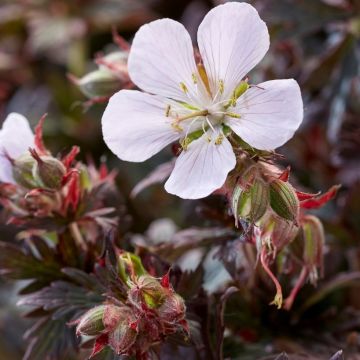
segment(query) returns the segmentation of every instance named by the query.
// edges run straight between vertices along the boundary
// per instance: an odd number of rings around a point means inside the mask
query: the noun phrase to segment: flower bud
[[[118,268],[119,274],[123,281],[130,286],[135,281],[130,277],[133,276],[138,277],[147,273],[143,266],[140,258],[134,254],[129,252],[123,252],[119,255],[118,262]]]
[[[163,304],[156,310],[163,321],[171,323],[175,323],[180,321],[185,318],[185,313],[186,309],[184,301],[181,296],[175,293],[171,293],[165,297]]]
[[[42,184],[42,186],[51,189],[60,189],[62,184],[62,180],[66,172],[66,169],[62,162],[57,159],[50,156],[44,156],[40,157],[36,152],[37,151],[32,151],[32,155],[37,162],[33,168],[33,174],[34,178],[38,180],[38,182]]]
[[[12,170],[14,179],[16,183],[28,189],[36,188],[38,185],[33,175],[33,167],[35,166],[36,162],[34,158],[28,154],[24,154],[15,160],[13,166]]]
[[[237,226],[237,218],[239,217],[248,221],[254,223],[260,219],[265,213],[268,207],[269,199],[269,191],[268,186],[261,178],[256,178],[247,190],[242,190],[238,184],[235,188],[232,199],[232,204],[233,210]]]
[[[297,221],[299,210],[299,202],[294,189],[290,184],[279,179],[273,180],[270,185],[270,205],[274,212],[282,218],[288,220]]]
[[[109,333],[108,340],[109,345],[113,349],[116,354],[121,355],[128,355],[136,340],[137,336],[137,331],[131,327],[132,320],[137,321],[131,317],[129,318],[125,318],[121,321],[120,321],[115,329]]]
[[[84,95],[89,98],[104,97],[110,97],[116,92],[121,89],[121,82],[118,76],[114,73],[105,69],[98,69],[87,74],[78,81],[77,84]]]
[[[150,308],[158,308],[164,301],[166,291],[157,279],[149,275],[143,275],[138,278],[135,285],[131,289],[129,293],[129,300],[136,305],[140,305],[142,301]]]
[[[323,250],[325,239],[323,225],[317,217],[310,215],[306,215],[302,220],[302,225],[304,245],[303,258],[305,265],[309,268],[310,272],[310,281],[315,284],[317,280],[317,267],[322,268],[323,262]]]
[[[96,335],[102,332],[105,328],[103,323],[103,319],[105,308],[104,304],[99,306],[95,307],[90,310],[84,314],[76,328],[76,333],[85,335],[90,336]]]

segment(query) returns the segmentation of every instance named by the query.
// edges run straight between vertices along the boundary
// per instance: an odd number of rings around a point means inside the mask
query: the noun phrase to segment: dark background
[[[323,221],[327,232],[327,246],[333,250],[327,263],[327,273],[360,270],[360,48],[360,0],[259,0],[251,1],[268,25],[271,37],[271,47],[266,57],[251,75],[253,82],[280,78],[295,78],[301,86],[305,108],[305,116],[302,126],[291,141],[278,151],[287,156],[283,163],[292,165],[292,183],[309,192],[324,191],[334,184],[343,184],[337,199],[318,214]],[[65,75],[70,73],[80,77],[95,68],[93,58],[97,52],[107,53],[117,49],[112,42],[111,27],[114,26],[123,37],[130,41],[140,25],[157,18],[168,17],[182,21],[195,41],[197,27],[209,9],[221,2],[208,0],[30,0],[2,0],[0,4],[0,120],[3,121],[9,112],[15,111],[27,116],[33,126],[44,113],[48,113],[44,131],[46,144],[54,153],[63,152],[75,144],[81,146],[83,159],[93,158],[96,163],[105,158],[110,167],[119,169],[118,184],[124,195],[128,194],[134,185],[156,166],[171,157],[170,149],[141,164],[121,162],[109,153],[102,139],[100,121],[105,104],[96,104],[84,113],[81,103],[87,100]],[[188,203],[171,196],[160,185],[149,188],[130,204],[134,212],[141,212],[142,221],[135,223],[134,231],[143,232],[153,219],[171,217],[180,228],[191,223],[187,214]],[[15,307],[15,288],[3,283],[0,292],[0,359],[19,360],[24,348],[22,337],[24,326]],[[341,306],[360,309],[360,297],[355,291],[338,300]],[[1,240],[13,241],[12,232],[2,221],[0,228]]]

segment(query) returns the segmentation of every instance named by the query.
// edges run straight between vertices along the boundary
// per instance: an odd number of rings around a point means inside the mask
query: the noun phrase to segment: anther
[[[168,118],[170,113],[171,107],[171,105],[167,105],[165,113],[166,118],[167,116]]]
[[[220,94],[223,94],[224,92],[224,82],[221,78],[219,81],[219,90]]]
[[[187,85],[186,87],[185,83],[181,82],[180,85],[181,90],[186,94],[188,92]]]
[[[197,77],[195,73],[192,73],[192,79],[194,84],[197,84],[198,80],[197,81]]]

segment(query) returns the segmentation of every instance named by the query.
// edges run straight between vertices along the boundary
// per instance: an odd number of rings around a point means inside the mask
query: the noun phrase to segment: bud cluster
[[[320,221],[316,216],[305,214],[305,209],[320,208],[335,196],[339,187],[335,186],[323,195],[303,193],[295,189],[289,181],[289,168],[282,173],[274,166],[261,161],[250,161],[247,157],[237,168],[227,185],[229,194],[232,212],[235,218],[235,226],[239,227],[240,223],[250,230],[248,232],[250,241],[256,244],[261,264],[276,286],[277,292],[273,303],[279,307],[283,307],[283,296],[280,284],[270,267],[276,258],[277,254],[286,248],[294,241],[298,243],[303,250],[299,260],[302,264],[301,274],[293,291],[285,301],[284,307],[290,309],[296,294],[307,278],[315,285],[318,275],[318,268],[322,269],[324,241],[324,231]]]
[[[77,321],[77,335],[95,336],[95,343],[92,356],[99,352],[108,344],[117,355],[137,356],[138,359],[146,355],[151,347],[169,335],[179,332],[189,334],[185,317],[185,306],[184,301],[174,290],[169,281],[169,273],[159,280],[146,272],[137,256],[130,253],[120,253],[118,260],[119,275],[126,284],[128,289],[126,301],[118,301],[112,298],[105,303],[90,310]]]
[[[62,228],[67,225],[83,222],[94,222],[101,227],[113,226],[117,221],[112,215],[115,209],[106,206],[107,201],[106,197],[108,192],[116,191],[114,183],[114,174],[109,172],[103,165],[99,171],[92,165],[87,166],[75,160],[80,149],[75,145],[70,152],[62,157],[54,157],[45,147],[42,140],[42,132],[43,118],[35,131],[34,146],[29,148],[25,153],[16,158],[8,158],[12,173],[13,183],[0,183],[0,203],[7,211],[9,215],[9,222],[18,225],[26,225],[31,231],[35,229]],[[98,187],[105,188],[103,192],[95,191]],[[93,191],[97,195],[92,198],[88,195]]]

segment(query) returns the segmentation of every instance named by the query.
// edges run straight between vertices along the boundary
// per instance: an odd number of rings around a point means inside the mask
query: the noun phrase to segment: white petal
[[[282,145],[290,139],[301,124],[303,117],[303,104],[300,89],[296,81],[291,78],[286,80],[277,80],[269,81],[259,84],[258,87],[252,87],[242,96],[238,100],[234,112],[240,114],[241,119],[228,119],[227,123],[232,129],[237,134],[250,145],[261,150],[272,150]]]
[[[16,113],[12,113],[7,116],[0,132],[0,181],[14,183],[11,164],[7,156],[13,159],[15,159],[27,152],[28,148],[34,146],[34,135],[27,120],[23,115]]]
[[[189,96],[194,95],[195,87],[192,78],[192,74],[197,72],[194,57],[193,47],[190,36],[182,24],[169,19],[161,19],[142,26],[135,35],[131,49],[128,62],[129,74],[132,80],[138,87],[147,92],[171,98],[188,102],[189,98],[180,87],[183,82],[187,87]]]
[[[166,115],[166,104],[162,98],[137,91],[131,90],[122,90],[111,97],[102,118],[102,128],[104,140],[107,145],[113,153],[123,160],[137,162],[143,161],[149,158],[158,152],[166,146],[179,138],[179,134],[172,127],[169,119]]]
[[[214,8],[207,14],[199,27],[198,34],[198,42],[199,48],[211,85],[212,90],[214,94],[218,91],[220,80],[224,81],[224,98],[230,94],[250,70],[263,58],[269,47],[269,36],[266,24],[260,18],[255,8],[250,5],[245,3],[230,2]]]
[[[223,185],[229,172],[235,167],[236,159],[231,145],[225,137],[220,145],[216,145],[214,135],[211,142],[208,141],[207,133],[200,138],[192,142],[189,146],[187,150],[182,152],[176,161],[174,170],[165,185],[166,191],[185,199],[193,199],[202,198],[207,196],[219,188]]]

